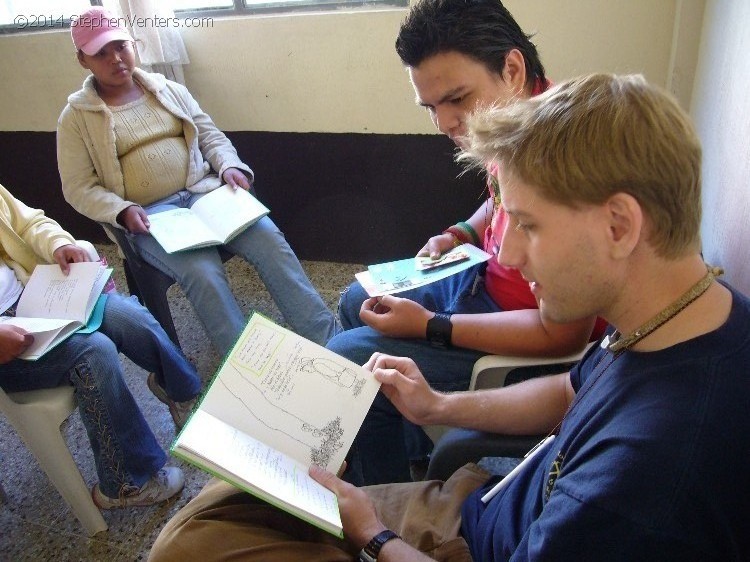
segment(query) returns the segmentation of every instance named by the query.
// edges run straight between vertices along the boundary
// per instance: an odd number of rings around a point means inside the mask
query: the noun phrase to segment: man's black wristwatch
[[[388,541],[395,538],[401,538],[396,533],[390,530],[384,530],[371,539],[367,545],[361,550],[358,556],[358,562],[376,562],[380,551],[383,545]]]
[[[452,330],[451,315],[449,314],[437,312],[434,317],[428,320],[426,330],[426,339],[433,345],[441,347],[450,347]]]

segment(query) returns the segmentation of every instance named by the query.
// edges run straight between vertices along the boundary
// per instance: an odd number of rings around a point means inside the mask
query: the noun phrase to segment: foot
[[[155,373],[150,373],[147,379],[147,385],[151,392],[163,403],[167,405],[177,430],[180,431],[187,421],[197,400],[197,397],[187,401],[181,402],[176,402],[169,397],[163,387],[161,387],[157,381]]]
[[[122,492],[119,498],[111,498],[103,494],[97,483],[92,490],[92,497],[95,504],[101,509],[108,509],[141,506],[150,506],[161,502],[171,497],[180,491],[184,485],[184,477],[181,470],[176,467],[163,467],[143,485],[139,488],[132,486]]]

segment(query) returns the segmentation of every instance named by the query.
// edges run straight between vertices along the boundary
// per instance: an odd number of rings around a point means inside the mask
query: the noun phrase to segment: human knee
[[[356,330],[346,330],[334,336],[327,342],[326,348],[347,359],[361,365],[368,361],[373,352],[373,348],[365,343],[359,336]]]
[[[362,304],[368,297],[368,296],[360,284],[355,282],[347,287],[341,292],[338,307],[338,315],[344,330],[347,330],[364,325],[360,318],[359,314]]]

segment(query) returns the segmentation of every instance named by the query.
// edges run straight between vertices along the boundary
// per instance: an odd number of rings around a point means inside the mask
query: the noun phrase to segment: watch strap
[[[451,344],[452,329],[451,314],[437,312],[432,318],[428,320],[426,330],[426,339],[434,345],[442,347],[449,347]]]
[[[395,538],[401,538],[394,531],[388,530],[384,530],[371,539],[360,552],[358,556],[358,562],[376,562],[382,546],[388,541]]]

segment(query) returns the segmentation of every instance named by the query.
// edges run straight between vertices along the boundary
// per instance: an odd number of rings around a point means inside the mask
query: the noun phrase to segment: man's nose
[[[436,126],[441,133],[450,136],[453,131],[459,126],[461,122],[459,117],[458,112],[448,107],[439,107],[435,109],[434,120]]]
[[[521,269],[525,261],[525,254],[522,241],[522,234],[511,226],[511,221],[507,221],[503,233],[502,239],[497,250],[497,254],[496,258],[498,263],[503,266],[517,269]]]

